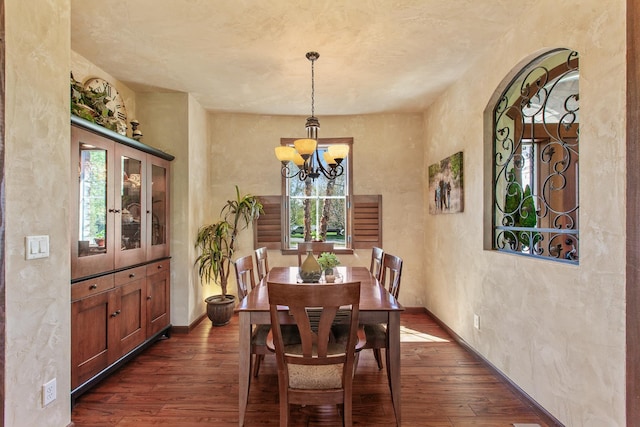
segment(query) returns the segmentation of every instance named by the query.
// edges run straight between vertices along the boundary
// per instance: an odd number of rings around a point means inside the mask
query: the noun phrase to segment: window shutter
[[[375,246],[382,247],[382,195],[354,195],[352,199],[353,203],[353,218],[352,245],[353,249],[369,249]]]
[[[257,196],[263,205],[264,212],[254,224],[254,248],[265,247],[269,249],[281,249],[282,211],[282,196],[278,195],[274,196]]]

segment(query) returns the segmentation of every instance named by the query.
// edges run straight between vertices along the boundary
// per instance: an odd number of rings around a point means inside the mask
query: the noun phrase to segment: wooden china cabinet
[[[71,121],[71,254],[71,387],[72,403],[81,394],[140,351],[163,336],[167,336],[170,326],[169,175],[172,156],[73,115]]]

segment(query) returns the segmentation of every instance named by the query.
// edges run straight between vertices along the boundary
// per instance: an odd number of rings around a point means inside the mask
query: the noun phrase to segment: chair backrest
[[[383,253],[384,255],[383,249],[377,247],[373,247],[372,250],[370,269],[371,274],[377,279],[379,280],[382,269]]]
[[[254,289],[256,284],[254,275],[253,258],[249,255],[237,259],[234,264],[236,275],[236,280],[238,288],[238,298],[241,299],[245,297],[248,293],[250,291]]]
[[[255,255],[256,265],[257,269],[258,281],[260,281],[266,276],[269,271],[268,256],[267,247],[262,247],[255,250]]]
[[[303,257],[310,249],[313,254],[317,256],[324,252],[333,252],[334,248],[334,242],[300,242],[297,249],[298,261],[298,266],[302,265]]]
[[[285,381],[288,388],[309,390],[317,393],[319,389],[341,389],[351,394],[351,388],[356,345],[358,341],[358,322],[359,316],[360,282],[351,282],[340,284],[288,284],[268,282],[268,291],[273,340],[278,367],[279,381]],[[293,317],[300,333],[301,344],[284,346],[278,310],[278,306],[288,306],[289,312]],[[334,343],[331,339],[331,328],[338,309],[350,305],[349,334],[346,342]],[[322,310],[316,332],[312,326],[307,309]]]
[[[381,285],[385,287],[397,300],[399,296],[403,260],[399,257],[388,253],[384,253],[382,266],[382,270],[379,280]]]

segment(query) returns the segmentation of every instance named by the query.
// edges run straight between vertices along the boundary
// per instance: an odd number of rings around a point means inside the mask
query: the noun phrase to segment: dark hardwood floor
[[[212,328],[209,321],[203,321],[189,334],[173,334],[170,339],[159,341],[76,401],[71,417],[76,427],[92,426],[238,426],[238,318],[236,314],[229,326]],[[471,426],[512,427],[514,423],[548,425],[534,410],[479,361],[451,339],[427,314],[402,313],[402,426],[460,427]],[[371,350],[362,351],[354,383],[353,410],[354,425],[371,427],[395,425],[385,370],[378,371]],[[257,379],[252,379],[245,426],[279,426],[277,381],[275,359],[268,355]],[[336,407],[293,407],[295,426],[330,426],[341,425]]]

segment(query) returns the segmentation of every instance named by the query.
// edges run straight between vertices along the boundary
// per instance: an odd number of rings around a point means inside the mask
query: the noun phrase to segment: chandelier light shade
[[[306,125],[307,138],[294,140],[294,147],[286,146],[279,146],[275,148],[275,155],[282,164],[281,172],[283,177],[290,178],[297,178],[304,182],[308,177],[314,180],[322,175],[331,181],[342,175],[345,170],[341,164],[348,154],[349,146],[345,144],[330,145],[323,155],[324,163],[321,159],[317,145],[319,122],[315,115],[314,101],[315,97],[314,65],[319,56],[318,52],[307,52],[306,57],[311,63],[311,81],[312,85],[311,98],[311,116],[307,118]]]

